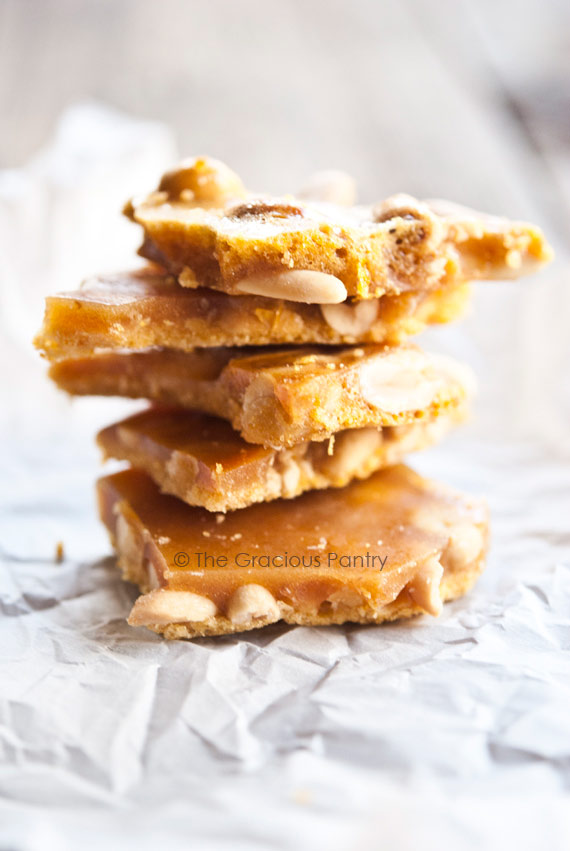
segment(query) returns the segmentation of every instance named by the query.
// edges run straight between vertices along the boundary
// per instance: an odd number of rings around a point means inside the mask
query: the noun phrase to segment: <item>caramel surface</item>
[[[328,348],[254,349],[255,354],[234,349],[201,349],[189,354],[165,349],[137,353],[102,353],[89,358],[67,360],[55,363],[49,374],[61,388],[77,395],[113,395],[145,398],[195,409],[227,419],[247,442],[278,448],[293,446],[304,441],[325,440],[343,429],[404,425],[420,420],[436,420],[441,411],[462,407],[470,391],[472,379],[470,371],[447,358],[428,354],[412,347],[387,348],[370,345],[359,348]]]
[[[350,430],[338,433],[330,446],[326,443],[305,442],[288,450],[266,448],[245,442],[226,421],[188,410],[173,408],[152,408],[106,428],[98,434],[98,442],[106,456],[128,461],[131,465],[147,472],[164,491],[179,497],[189,504],[202,506],[211,511],[222,512],[281,497],[292,498],[309,489],[343,486],[354,478],[362,478],[383,467],[397,463],[409,452],[421,449],[439,440],[461,415],[461,409],[441,414],[437,422],[420,422],[406,426]]]

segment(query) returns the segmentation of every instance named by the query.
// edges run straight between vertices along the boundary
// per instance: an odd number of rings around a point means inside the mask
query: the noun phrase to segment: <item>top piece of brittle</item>
[[[205,286],[236,295],[250,294],[315,304],[341,303],[348,298],[367,299],[405,292],[421,292],[462,280],[515,278],[532,272],[551,259],[552,251],[538,226],[484,214],[442,200],[420,201],[407,195],[396,195],[373,205],[353,205],[345,186],[316,184],[294,196],[274,197],[247,192],[240,178],[221,162],[207,158],[188,159],[162,177],[157,190],[143,199],[134,199],[125,206],[125,214],[144,228],[144,240],[139,254],[162,265],[185,287]]]

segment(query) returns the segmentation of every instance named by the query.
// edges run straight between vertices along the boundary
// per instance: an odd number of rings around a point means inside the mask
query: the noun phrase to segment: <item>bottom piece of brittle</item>
[[[339,489],[312,491],[294,499],[261,503],[227,515],[215,514],[163,494],[147,473],[132,469],[101,479],[98,484],[100,512],[115,547],[124,578],[137,584],[143,593],[135,603],[128,620],[132,626],[145,626],[172,639],[240,632],[282,620],[292,624],[321,625],[349,622],[376,623],[426,612],[437,616],[444,601],[459,597],[473,585],[484,566],[488,526],[485,504],[428,480],[400,464]]]

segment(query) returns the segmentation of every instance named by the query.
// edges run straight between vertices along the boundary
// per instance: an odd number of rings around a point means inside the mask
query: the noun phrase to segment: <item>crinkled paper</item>
[[[570,414],[567,274],[564,253],[553,271],[528,284],[480,284],[471,317],[457,326],[430,333],[430,344],[469,361],[480,375],[480,393],[473,421],[441,446],[412,460],[417,470],[489,499],[494,533],[488,569],[473,592],[445,608],[440,618],[421,617],[401,624],[320,628],[273,626],[239,636],[168,643],[144,629],[131,629],[125,620],[137,592],[120,581],[105,533],[96,517],[92,487],[101,465],[92,439],[96,429],[138,406],[119,400],[67,400],[46,383],[43,365],[29,345],[45,291],[75,286],[74,277],[95,270],[94,229],[102,268],[128,264],[138,237],[114,215],[125,195],[147,189],[174,153],[166,130],[86,105],[67,114],[52,147],[22,172],[0,174],[0,238],[6,262],[1,273],[4,384],[0,596],[0,844],[2,851],[186,848],[395,849],[568,848],[570,801]],[[60,540],[66,553],[62,564],[53,559]]]

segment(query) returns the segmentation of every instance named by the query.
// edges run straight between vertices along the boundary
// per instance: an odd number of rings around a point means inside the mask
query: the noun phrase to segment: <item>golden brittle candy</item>
[[[422,478],[404,466],[396,466],[341,489],[315,490],[292,500],[263,503],[225,515],[216,515],[161,493],[151,479],[142,471],[128,470],[100,480],[98,490],[101,516],[108,529],[125,579],[136,583],[144,594],[136,601],[128,620],[133,626],[143,625],[172,639],[243,631],[282,620],[289,623],[322,625],[349,622],[379,622],[425,612],[438,615],[443,601],[460,596],[472,586],[483,567],[487,535],[487,514],[483,504]]]
[[[278,448],[288,447],[306,441],[324,441],[343,429],[405,425],[420,420],[435,420],[441,411],[458,408],[464,404],[473,380],[470,370],[445,357],[428,354],[412,347],[386,348],[369,344],[361,348],[303,348],[254,350],[202,349],[187,353],[170,350],[150,350],[139,353],[102,353],[89,358],[65,360],[52,364],[49,375],[63,389],[76,395],[113,395],[145,398],[191,408],[226,418],[247,442]]]
[[[405,426],[354,429],[339,432],[331,446],[321,442],[305,442],[289,449],[277,450],[246,443],[226,421],[192,411],[176,408],[151,408],[99,432],[98,441],[106,456],[128,461],[131,465],[147,472],[164,492],[177,496],[189,504],[202,506],[210,511],[223,512],[282,497],[292,498],[307,490],[343,486],[355,478],[364,478],[379,469],[400,462],[407,453],[424,448],[441,439],[462,413],[462,408],[442,413],[435,422],[421,421]]]
[[[448,322],[462,313],[469,300],[469,286],[462,282],[429,292],[388,295],[374,300],[332,305],[305,304],[253,295],[238,298],[210,289],[181,288],[172,277],[156,267],[148,268],[120,274],[97,276],[86,281],[79,291],[48,296],[43,327],[35,342],[50,360],[89,355],[95,350],[119,348],[135,350],[158,346],[187,351],[197,347],[322,343],[329,344],[367,342],[396,344],[430,324]]]
[[[285,300],[321,304],[343,302],[348,296],[365,300],[389,294],[438,288],[446,281],[516,277],[534,271],[553,255],[539,227],[484,214],[443,201],[421,201],[406,195],[396,195],[372,206],[349,206],[290,196],[279,198],[247,194],[240,180],[226,166],[206,157],[187,161],[164,177],[157,192],[126,204],[125,214],[144,228],[144,240],[140,254],[168,268],[185,287],[206,286],[236,295],[253,294]]]

